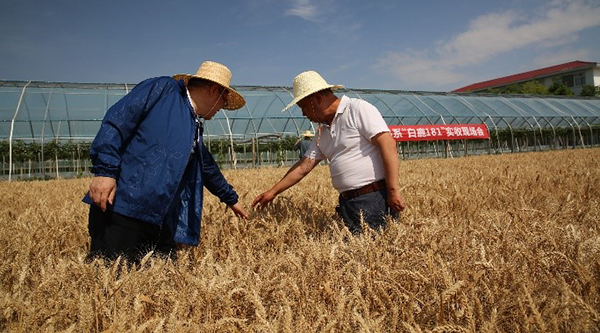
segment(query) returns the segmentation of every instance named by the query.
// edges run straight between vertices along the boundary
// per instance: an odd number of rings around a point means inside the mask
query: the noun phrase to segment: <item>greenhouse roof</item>
[[[524,128],[588,126],[600,124],[600,99],[596,98],[545,96],[467,94],[358,89],[337,90],[336,94],[363,99],[377,107],[389,125],[453,124],[484,123],[490,128]],[[55,139],[90,140],[94,138],[107,109],[133,88],[135,84],[45,82],[28,81],[0,81],[0,139],[34,140]],[[246,98],[247,104],[240,110],[222,111],[205,124],[205,135],[212,137],[232,137],[236,139],[245,139],[269,135],[288,135],[297,136],[305,130],[314,130],[315,125],[302,116],[300,109],[295,106],[282,113],[282,109],[292,100],[292,88],[283,87],[234,86],[236,90]]]

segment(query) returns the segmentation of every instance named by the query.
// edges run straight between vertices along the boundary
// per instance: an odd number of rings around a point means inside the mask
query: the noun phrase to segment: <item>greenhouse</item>
[[[475,153],[493,153],[598,146],[600,135],[600,98],[466,94],[355,89],[343,89],[335,93],[366,100],[378,108],[389,125],[466,124],[485,124],[490,134],[489,140],[473,140],[398,142],[401,158],[440,156],[444,157]],[[2,174],[19,169],[21,174],[47,170],[53,166],[58,177],[60,163],[65,160],[78,160],[78,170],[87,170],[87,149],[99,128],[106,110],[135,86],[131,84],[102,84],[22,81],[0,81],[0,136],[2,160]],[[303,117],[299,108],[295,106],[282,113],[282,109],[292,100],[292,88],[285,87],[235,86],[248,102],[241,110],[219,112],[212,120],[205,123],[205,142],[221,164],[233,166],[254,166],[266,164],[290,164],[297,155],[293,150],[293,142],[305,130],[315,131],[317,126]],[[71,150],[65,153],[65,145]]]

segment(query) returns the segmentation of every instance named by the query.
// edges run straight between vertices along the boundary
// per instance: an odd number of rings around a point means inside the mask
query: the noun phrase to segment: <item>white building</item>
[[[555,79],[563,83],[573,91],[575,95],[580,95],[583,86],[586,85],[600,86],[600,68],[596,62],[573,61],[567,63],[512,75],[469,85],[452,91],[455,92],[481,92],[493,88],[500,88],[514,84],[524,83],[530,81],[537,81],[549,88]]]

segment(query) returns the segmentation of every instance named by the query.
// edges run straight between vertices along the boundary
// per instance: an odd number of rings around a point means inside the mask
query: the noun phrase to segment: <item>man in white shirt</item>
[[[371,228],[380,229],[386,226],[386,216],[390,215],[396,219],[405,206],[398,186],[398,157],[395,142],[388,127],[377,108],[365,101],[344,96],[340,98],[333,94],[333,89],[344,88],[338,85],[329,85],[317,72],[308,71],[300,74],[293,80],[294,99],[283,111],[296,104],[302,109],[303,115],[313,122],[319,123],[319,129],[311,146],[304,156],[293,166],[283,178],[270,189],[256,197],[252,203],[253,207],[261,207],[269,203],[279,194],[300,181],[323,159],[328,159],[333,187],[340,192],[339,205],[336,210],[352,233],[362,232],[361,219]]]

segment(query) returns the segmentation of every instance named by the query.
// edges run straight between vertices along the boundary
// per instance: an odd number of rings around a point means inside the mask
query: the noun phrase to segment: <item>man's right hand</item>
[[[258,208],[263,208],[267,205],[274,199],[276,195],[271,191],[267,191],[263,193],[256,197],[252,203],[252,208],[256,209],[258,205]]]
[[[295,163],[287,172],[283,178],[276,184],[272,188],[256,197],[252,203],[252,208],[263,208],[271,202],[276,196],[297,183],[305,177],[321,160],[312,159],[312,158],[303,157]]]
[[[106,211],[107,202],[112,205],[114,198],[116,190],[116,179],[108,177],[97,176],[93,178],[89,188],[89,193],[92,200],[96,205],[102,209],[102,211]]]

